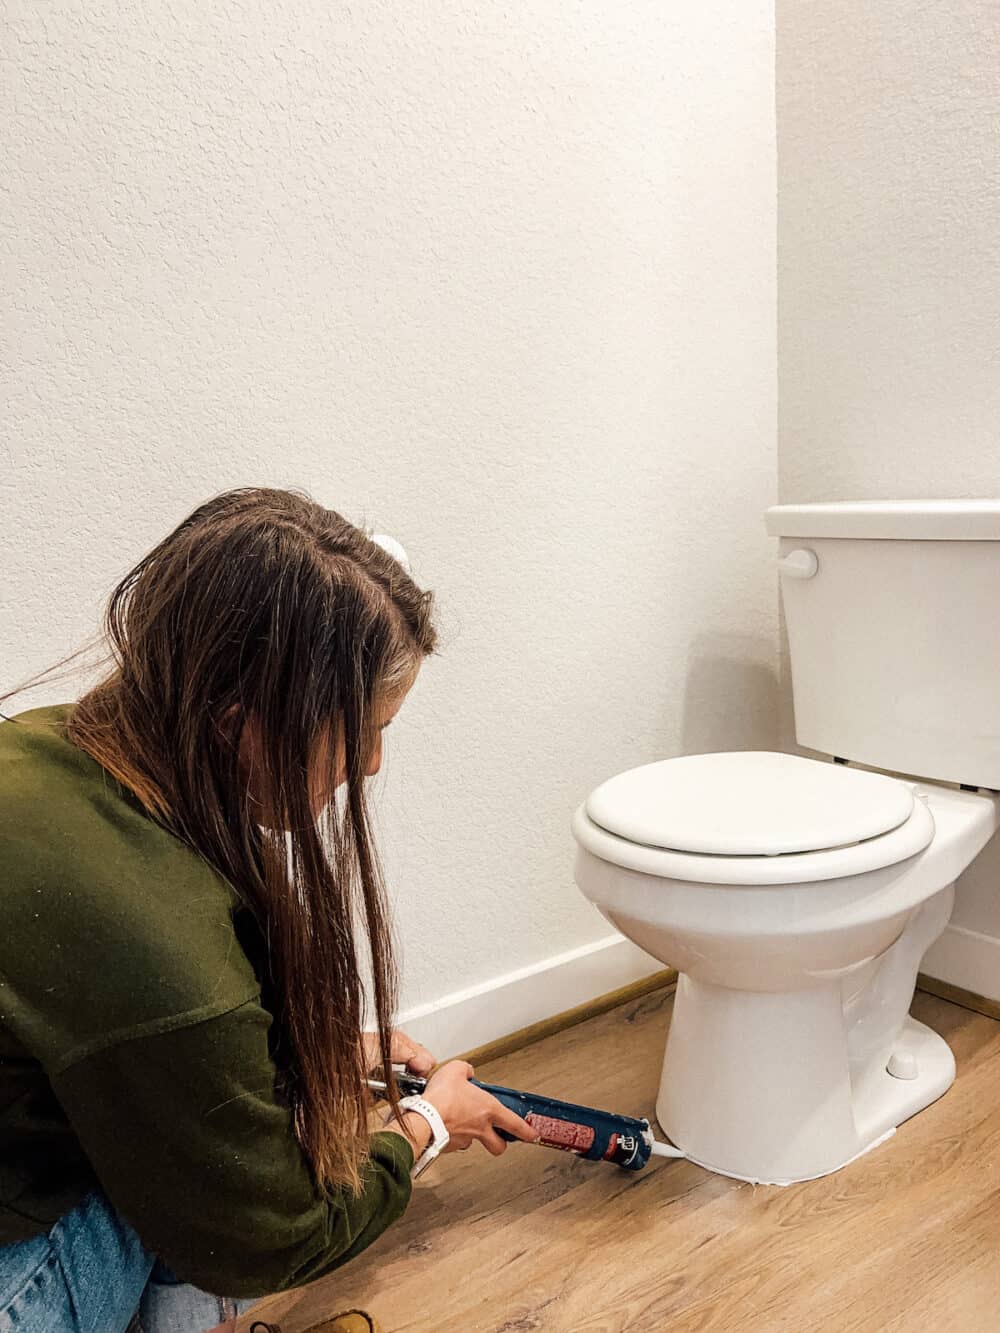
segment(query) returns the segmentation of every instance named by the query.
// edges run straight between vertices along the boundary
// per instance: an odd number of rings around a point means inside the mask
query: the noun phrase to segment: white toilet
[[[797,741],[838,761],[759,751],[694,755],[644,765],[604,781],[574,813],[575,881],[606,918],[639,946],[680,973],[656,1110],[662,1130],[689,1158],[719,1173],[780,1185],[828,1174],[865,1152],[946,1091],[956,1074],[952,1052],[941,1037],[908,1016],[921,957],[949,922],[956,879],[992,837],[1000,821],[1000,696],[1000,500],[778,506],[767,511],[768,532],[781,538],[779,566],[790,648]]]

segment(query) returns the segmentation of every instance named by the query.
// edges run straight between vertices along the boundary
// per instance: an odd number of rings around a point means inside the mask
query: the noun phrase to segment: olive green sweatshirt
[[[150,1249],[183,1279],[221,1295],[257,1295],[306,1283],[357,1255],[403,1212],[409,1200],[412,1149],[399,1134],[374,1134],[362,1195],[319,1190],[295,1137],[290,1110],[275,1090],[276,1072],[269,1043],[272,1019],[244,941],[244,917],[233,890],[189,847],[148,818],[137,798],[62,734],[69,706],[34,710],[0,725],[0,1246],[43,1232],[94,1188],[101,1188]]]

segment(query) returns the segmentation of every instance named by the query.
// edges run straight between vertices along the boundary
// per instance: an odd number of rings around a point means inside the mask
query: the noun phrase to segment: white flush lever
[[[819,566],[818,558],[813,550],[806,548],[800,548],[790,552],[778,561],[778,569],[780,574],[791,578],[802,579],[808,579],[813,577],[817,574]]]

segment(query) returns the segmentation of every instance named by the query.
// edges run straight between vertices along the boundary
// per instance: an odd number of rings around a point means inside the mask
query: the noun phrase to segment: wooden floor
[[[909,1122],[887,1144],[831,1177],[785,1189],[752,1187],[684,1163],[660,1160],[636,1174],[539,1148],[514,1145],[498,1160],[478,1148],[441,1159],[420,1183],[405,1216],[357,1261],[312,1287],[267,1303],[258,1313],[280,1321],[282,1333],[301,1333],[312,1322],[346,1307],[362,1306],[380,1318],[388,1333],[606,1333],[685,1330],[908,1333],[996,1333],[1000,1328],[1000,1023],[921,993],[912,1011],[947,1037],[957,1055],[958,1079],[948,1095]],[[476,1070],[487,1080],[549,1092],[561,1098],[651,1117],[672,996],[659,991]]]

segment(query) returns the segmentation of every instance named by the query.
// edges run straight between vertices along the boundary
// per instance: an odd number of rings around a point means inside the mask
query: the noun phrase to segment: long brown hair
[[[420,590],[398,562],[353,524],[299,492],[249,488],[231,491],[203,504],[124,577],[110,598],[105,624],[114,667],[70,712],[68,737],[134,792],[153,817],[196,850],[229,882],[255,917],[265,940],[283,1050],[282,1085],[293,1109],[297,1135],[321,1184],[359,1189],[368,1143],[369,1100],[361,1039],[366,1003],[357,935],[363,931],[370,956],[371,1007],[389,1083],[389,1037],[398,990],[391,929],[365,794],[365,770],[377,737],[379,704],[405,691],[436,641],[430,592]],[[334,765],[338,737],[347,780],[318,820],[310,804],[310,783],[319,755]],[[267,786],[268,819],[263,823],[247,789],[244,738],[248,728],[256,766]]]

